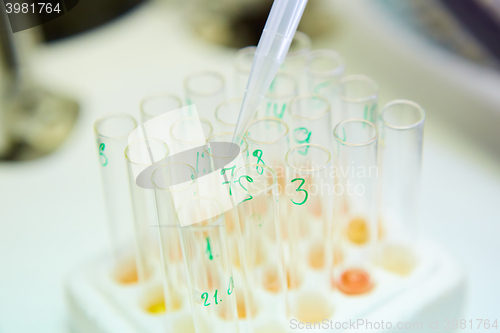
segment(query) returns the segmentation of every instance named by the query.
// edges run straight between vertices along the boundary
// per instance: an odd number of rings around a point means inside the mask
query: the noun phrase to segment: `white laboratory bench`
[[[42,47],[33,57],[34,78],[49,87],[65,91],[79,97],[81,112],[73,133],[57,152],[39,160],[23,163],[0,163],[0,332],[68,332],[63,294],[63,283],[68,274],[88,259],[105,251],[107,244],[106,228],[100,180],[92,130],[92,124],[97,117],[109,112],[122,111],[138,116],[138,101],[147,93],[161,89],[182,94],[182,78],[189,71],[206,68],[221,70],[229,81],[232,77],[230,63],[233,50],[211,45],[193,36],[189,28],[175,12],[166,10],[161,3],[153,2],[138,8],[115,22],[77,37]],[[447,94],[420,95],[418,102],[424,106],[428,114],[424,144],[422,230],[446,248],[461,262],[468,275],[468,304],[462,319],[500,319],[498,308],[500,295],[498,255],[500,251],[500,208],[500,162],[463,133],[450,126],[440,114],[439,108],[460,91],[448,87]],[[372,76],[382,84],[381,98],[383,102],[397,97],[411,98],[414,89],[428,82],[416,79],[412,85],[393,85],[375,70],[395,57],[391,48],[385,49],[383,39],[373,54],[357,52],[365,41],[358,25],[341,21],[338,34],[332,42],[327,38],[318,41],[317,46],[334,48],[345,55],[349,73],[362,72]],[[419,71],[419,77],[427,75],[427,81],[436,83],[429,69],[418,63],[394,62],[394,71],[403,77]]]

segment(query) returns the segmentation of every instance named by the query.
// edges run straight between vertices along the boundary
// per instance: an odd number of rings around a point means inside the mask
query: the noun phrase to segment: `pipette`
[[[283,62],[286,56],[307,2],[307,0],[275,0],[273,4],[265,26],[257,47],[252,65],[250,74],[237,122],[234,133],[233,142],[239,137],[243,137],[255,113],[260,102],[269,88],[280,66]]]

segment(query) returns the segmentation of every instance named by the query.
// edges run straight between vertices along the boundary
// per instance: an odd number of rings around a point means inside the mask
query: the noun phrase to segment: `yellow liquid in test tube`
[[[154,301],[149,303],[146,310],[150,314],[158,315],[166,312],[166,308],[165,301],[163,295],[160,296],[154,299]],[[172,300],[171,298],[172,306],[171,312],[177,311],[181,308],[182,304],[181,301],[178,296],[172,295]]]
[[[114,278],[121,284],[133,284],[138,282],[138,276],[136,264],[134,257],[122,263],[115,269],[114,274]]]
[[[318,294],[303,294],[297,299],[297,303],[295,306],[295,316],[299,321],[306,322],[320,322],[324,319],[330,318],[332,313],[332,308],[327,299],[325,299],[322,295]]]
[[[398,245],[386,245],[383,249],[379,258],[377,261],[378,264],[385,269],[391,272],[402,276],[406,276],[410,274],[413,270],[416,264],[416,259],[412,251],[404,246]]]
[[[347,227],[347,238],[353,243],[357,245],[362,245],[368,242],[369,238],[369,228],[367,223],[365,219],[361,217],[354,217],[349,223]]]

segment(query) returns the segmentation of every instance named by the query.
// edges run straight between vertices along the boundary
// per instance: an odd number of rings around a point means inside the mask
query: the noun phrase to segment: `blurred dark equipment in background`
[[[42,157],[55,151],[68,137],[75,123],[79,109],[78,103],[70,98],[49,90],[31,79],[29,62],[33,44],[39,28],[35,27],[28,33],[19,35],[13,34],[6,13],[2,9],[0,16],[0,160],[28,160]]]
[[[145,0],[80,0],[78,4],[70,11],[61,17],[42,25],[42,30],[46,41],[52,41],[71,36],[100,26],[120,16],[144,1]]]

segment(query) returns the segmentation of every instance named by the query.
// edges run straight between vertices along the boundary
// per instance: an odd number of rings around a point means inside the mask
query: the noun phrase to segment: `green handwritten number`
[[[283,119],[286,109],[286,103],[282,104],[280,112],[278,114],[278,109],[279,107],[277,103],[269,102],[268,102],[266,106],[266,117],[270,117],[271,115],[271,107],[273,110],[273,112],[272,112],[274,116],[280,119]]]
[[[262,157],[263,153],[262,150],[258,149],[257,149],[253,151],[253,156],[257,157],[257,164],[263,164],[265,167],[265,164],[263,160],[262,161]],[[259,172],[259,166],[256,166],[256,170],[260,175],[262,175],[264,170],[261,166]]]
[[[266,112],[265,116],[268,117],[270,116],[270,110],[273,104],[271,103],[273,102],[268,102],[266,106]]]
[[[209,306],[210,304],[211,303],[207,303],[208,299],[208,294],[209,293],[205,292],[201,295],[201,298],[205,300],[204,302],[204,306]]]
[[[218,291],[216,289],[215,291],[214,298],[215,300],[215,304],[218,305],[217,295]]]
[[[207,253],[210,260],[213,260],[213,257],[210,245],[210,241],[208,237],[206,238],[207,244],[206,253]]]
[[[296,190],[297,192],[301,191],[305,193],[305,197],[303,201],[300,203],[296,203],[298,202],[293,201],[293,199],[290,200],[296,205],[302,205],[307,201],[308,197],[308,192],[304,189],[302,189],[303,184],[304,186],[305,180],[306,179],[300,178],[296,178],[292,180],[291,179],[291,184],[292,183],[298,180],[301,180],[301,183]]]
[[[307,129],[308,128],[303,127],[299,127],[294,130],[294,137],[295,141],[299,144],[309,143],[311,138],[312,132]],[[306,146],[304,151],[299,151],[297,152],[303,155],[307,155],[309,148],[309,146]],[[300,134],[301,131],[305,137],[306,135],[305,139],[301,140],[297,137],[297,134],[301,135]]]
[[[227,170],[231,170],[231,177],[233,176],[236,165],[232,166],[234,167],[228,168],[222,168],[221,171],[221,175],[224,175],[226,171]],[[231,184],[230,180],[222,183],[223,185],[228,184],[229,184],[229,194],[232,195],[231,188]]]
[[[238,181],[240,185],[244,190],[248,192],[247,188],[241,183],[241,178],[246,178],[247,181],[251,183],[253,180],[250,176],[244,175],[238,179]],[[249,194],[247,194],[248,197],[244,199],[241,203],[246,202],[244,201],[248,201],[254,198]]]
[[[234,284],[233,277],[230,278],[229,286],[227,292],[228,295],[231,295],[234,290]]]
[[[278,110],[278,105],[276,104],[274,104],[274,114],[277,118],[282,119],[283,119],[285,113],[286,107],[286,103],[284,103],[281,108],[281,111],[278,115],[277,108]]]
[[[107,165],[108,161],[107,157],[103,154],[103,153],[105,149],[105,144],[103,143],[101,143],[99,147],[99,155],[100,163],[103,167]],[[104,160],[101,159],[103,158]]]

